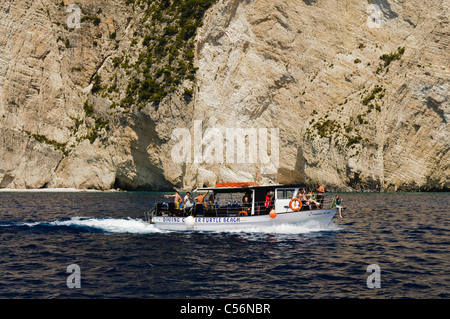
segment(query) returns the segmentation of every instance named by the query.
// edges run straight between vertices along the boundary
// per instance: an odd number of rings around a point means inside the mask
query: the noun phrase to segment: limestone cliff
[[[320,181],[329,188],[345,190],[366,189],[383,191],[410,190],[446,190],[450,187],[449,146],[449,6],[445,0],[405,1],[382,0],[364,1],[336,0],[294,1],[182,0],[178,1],[100,0],[69,2],[71,1],[0,1],[0,187],[23,188],[52,187],[150,189],[187,188],[220,182],[254,180],[264,183],[273,182]],[[226,144],[227,132],[249,130],[238,146],[246,146],[244,160],[227,156],[231,150]],[[269,135],[268,152],[262,152],[264,132]],[[181,144],[185,146],[181,153],[175,154]],[[264,155],[270,155],[270,161],[264,161]]]

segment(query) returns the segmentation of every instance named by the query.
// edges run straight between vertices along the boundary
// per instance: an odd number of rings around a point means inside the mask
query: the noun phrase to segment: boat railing
[[[252,203],[248,203],[236,202],[232,203],[230,202],[222,203],[218,202],[220,203],[209,204],[208,209],[212,210],[218,214],[226,214],[230,216],[239,215],[251,215],[252,211]],[[270,214],[269,213],[273,205],[271,205],[268,207],[264,206],[265,202],[254,202],[254,215],[266,214]]]
[[[145,212],[144,213],[144,218],[146,222],[151,223],[152,223],[152,219],[157,213],[157,209],[156,211],[157,204],[155,204],[151,209]]]
[[[300,211],[307,210],[328,209],[331,207],[332,200],[329,196],[325,196],[320,199],[306,200],[301,200],[302,204],[300,210]],[[290,204],[291,199],[282,199],[278,200],[283,202],[282,206],[277,204],[277,208],[282,210],[291,211]]]
[[[234,203],[228,203],[224,204],[219,203],[213,204],[211,203],[207,204],[207,209],[211,211],[220,212],[225,212],[229,215],[234,214],[238,214],[244,212],[250,215],[252,210],[252,203],[245,204],[241,202],[236,202]],[[329,209],[331,206],[332,200],[333,197],[325,195],[322,199],[314,201],[318,204],[317,206],[314,202],[302,201],[302,206],[300,210],[306,210]],[[271,201],[268,205],[265,201],[254,201],[254,206],[253,215],[260,215],[269,214],[272,209],[275,209],[275,201]],[[290,208],[288,202],[284,207],[288,211]]]

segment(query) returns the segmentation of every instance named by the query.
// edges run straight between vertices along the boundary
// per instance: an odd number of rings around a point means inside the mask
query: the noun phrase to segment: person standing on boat
[[[324,200],[324,196],[325,190],[323,184],[322,186],[320,182],[317,182],[317,194],[316,198],[318,202],[322,205]]]
[[[343,207],[340,205],[342,201],[343,200],[338,197],[340,196],[336,194],[335,197],[332,202],[331,208],[338,208],[339,210],[339,214],[340,218],[343,218],[342,211]]]
[[[265,198],[265,202],[264,205],[266,209],[270,209],[268,208],[271,207],[271,195],[269,191],[266,194]]]
[[[197,215],[203,213],[203,211],[204,199],[209,192],[209,189],[204,195],[200,194],[194,199],[195,201],[195,215]]]
[[[178,192],[176,192],[172,195],[164,195],[165,198],[172,197],[174,197],[174,203],[169,203],[169,209],[170,213],[173,213],[175,206],[177,210],[179,207],[179,205],[182,201],[182,199]]]
[[[208,202],[204,204],[206,205],[204,206],[208,206],[209,204],[210,209],[214,209],[214,194],[211,194],[209,197]]]
[[[190,192],[186,192],[186,194],[183,200],[184,206],[184,211],[185,215],[187,215],[191,209],[193,205],[193,200],[191,196],[190,197]]]
[[[250,200],[251,202],[250,196],[249,194],[245,194],[243,198],[243,210],[249,212],[250,212],[251,205]]]
[[[182,199],[178,192],[176,192],[172,195],[164,195],[165,198],[170,197],[174,197],[174,203],[181,202],[182,202]]]

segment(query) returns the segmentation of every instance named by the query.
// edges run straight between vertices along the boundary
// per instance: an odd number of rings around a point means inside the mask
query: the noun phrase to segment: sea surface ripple
[[[279,226],[213,233],[191,233],[162,231],[144,221],[144,213],[157,201],[163,199],[163,193],[153,192],[104,193],[100,192],[62,192],[54,193],[32,192],[0,192],[0,298],[275,298],[280,299],[317,298],[450,298],[450,258],[449,249],[450,227],[449,217],[450,193],[340,193],[347,208],[343,219],[336,217],[328,227],[302,226]],[[80,266],[81,288],[69,289],[67,285],[67,267],[73,264]],[[367,267],[373,264],[380,266],[380,288],[369,288]]]

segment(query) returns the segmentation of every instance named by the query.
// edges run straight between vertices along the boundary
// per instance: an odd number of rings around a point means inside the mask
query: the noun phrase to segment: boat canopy
[[[194,192],[212,191],[215,193],[219,193],[242,192],[246,192],[250,190],[271,190],[283,188],[306,188],[306,184],[299,184],[285,185],[281,184],[263,185],[259,185],[253,182],[246,183],[218,183],[213,187],[204,187],[195,189]]]

